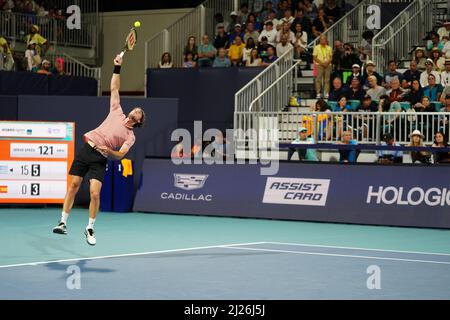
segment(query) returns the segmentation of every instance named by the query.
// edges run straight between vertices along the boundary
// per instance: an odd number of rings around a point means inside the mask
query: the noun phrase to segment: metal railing
[[[211,37],[215,37],[215,26],[216,22],[214,17],[218,12],[223,16],[225,21],[228,19],[231,12],[236,10],[237,11],[240,5],[241,0],[207,0],[202,4],[205,8],[205,32]]]
[[[26,37],[30,32],[32,24],[39,27],[39,34],[52,44],[80,47],[96,47],[98,39],[98,25],[87,17],[92,16],[96,14],[85,14],[81,17],[87,16],[81,22],[81,29],[69,29],[65,18],[61,20],[47,17],[32,16],[27,14],[11,12],[0,11],[0,25],[1,35],[19,42],[25,42]]]
[[[201,5],[192,10],[167,28],[158,33],[150,39],[145,42],[145,54],[146,58],[145,63],[145,68],[156,68],[164,52],[168,52],[171,54],[174,67],[181,67],[183,62],[183,51],[189,37],[192,36],[196,37],[197,41],[200,39],[205,30],[205,8]]]
[[[287,72],[293,66],[293,59],[294,49],[292,48],[278,58],[274,63],[267,67],[246,85],[235,94],[235,111],[248,111],[252,102],[265,90],[274,83],[274,81]]]
[[[384,133],[391,133],[399,144],[410,144],[409,134],[418,128],[424,136],[423,142],[428,145],[433,144],[434,136],[437,131],[442,131],[448,135],[450,131],[450,113],[436,112],[431,113],[407,112],[376,112],[372,113],[362,112],[314,112],[306,111],[304,112],[235,112],[235,128],[234,135],[236,151],[247,149],[251,146],[274,146],[278,143],[290,143],[298,137],[298,128],[303,127],[307,128],[309,134],[317,143],[341,141],[343,131],[351,130],[354,139],[360,143],[379,144]]]
[[[280,111],[281,109],[289,104],[289,100],[294,88],[294,77],[299,66],[301,62],[298,61],[278,78],[259,95],[250,103],[249,111]]]
[[[329,45],[332,46],[335,40],[339,40],[357,45],[361,44],[362,37],[362,33],[367,29],[366,22],[367,8],[371,5],[381,5],[382,0],[364,0],[361,2],[342,17],[323,33],[327,37]],[[314,46],[319,44],[319,36],[312,41],[308,45],[309,48],[313,48]]]
[[[101,67],[90,67],[78,60],[65,53],[57,55],[47,55],[43,58],[50,60],[53,66],[58,58],[62,58],[64,62],[64,71],[66,75],[84,77],[88,77],[93,78],[97,80],[97,92],[98,96],[101,96]]]
[[[433,0],[415,0],[393,20],[374,36],[372,43],[372,58],[377,66],[387,66],[387,62],[391,59],[399,61],[412,59],[410,52],[413,47],[422,44],[424,38],[427,32],[432,30],[435,17],[433,15]]]
[[[207,0],[202,4],[193,9],[165,29],[161,31],[145,42],[145,68],[156,68],[163,53],[168,52],[171,54],[174,67],[181,67],[183,63],[183,52],[189,37],[194,36],[198,45],[203,35],[207,33],[210,37],[210,42],[212,42],[215,34],[214,30],[215,26],[214,17],[216,13],[220,13],[227,19],[230,12],[236,9],[240,2],[236,0]]]

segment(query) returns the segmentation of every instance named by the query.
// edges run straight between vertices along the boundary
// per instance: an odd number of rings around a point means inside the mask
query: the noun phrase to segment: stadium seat
[[[438,112],[442,109],[440,108],[443,108],[443,104],[441,102],[437,101],[431,101],[430,103],[434,108],[436,112]]]
[[[352,109],[352,111],[356,111],[360,104],[360,101],[358,100],[350,100],[348,101]]]
[[[411,104],[408,102],[400,102],[401,107],[402,111],[407,111],[411,109]]]

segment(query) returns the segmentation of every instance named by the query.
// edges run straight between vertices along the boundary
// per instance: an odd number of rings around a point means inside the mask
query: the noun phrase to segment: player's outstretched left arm
[[[120,87],[120,71],[123,59],[118,55],[117,55],[114,60],[114,68],[113,75],[111,81],[111,88],[110,86],[111,94],[110,105],[111,109],[112,109],[119,106],[120,104],[120,97],[119,93]]]

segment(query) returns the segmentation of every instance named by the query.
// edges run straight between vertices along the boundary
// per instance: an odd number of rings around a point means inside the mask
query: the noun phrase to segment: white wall
[[[102,79],[102,91],[109,91],[110,79],[112,75],[113,67],[113,60],[116,54],[119,54],[124,45],[126,36],[135,21],[139,20],[142,27],[138,29],[138,41],[136,46],[133,51],[125,54],[124,58],[124,62],[121,73],[121,91],[144,91],[145,59],[145,51],[144,47],[145,41],[149,39],[154,35],[167,27],[192,9],[185,9],[158,10],[140,11],[114,12],[107,12],[103,13],[103,54]]]

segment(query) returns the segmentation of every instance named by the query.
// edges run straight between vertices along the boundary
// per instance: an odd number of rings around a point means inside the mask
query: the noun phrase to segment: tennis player
[[[75,197],[85,176],[89,177],[90,188],[89,222],[85,230],[86,240],[89,245],[96,245],[96,239],[94,233],[94,225],[100,204],[100,193],[106,169],[107,159],[109,157],[119,160],[123,158],[134,144],[136,138],[132,129],[143,126],[145,119],[145,112],[140,108],[135,108],[126,116],[121,108],[119,91],[120,87],[120,71],[122,63],[122,58],[118,54],[114,60],[114,69],[111,84],[111,88],[110,111],[107,117],[100,126],[84,135],[85,144],[80,151],[76,155],[69,172],[70,178],[70,185],[64,201],[63,209],[60,222],[53,230],[54,233],[61,234],[67,234],[67,221],[74,202]]]

